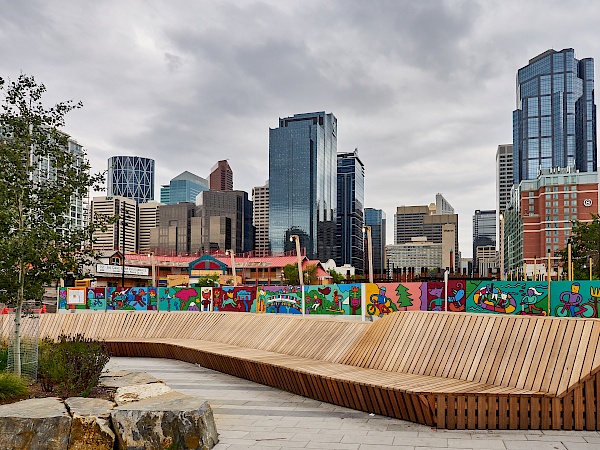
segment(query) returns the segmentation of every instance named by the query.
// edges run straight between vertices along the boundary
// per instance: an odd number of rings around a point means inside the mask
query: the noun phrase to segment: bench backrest
[[[415,311],[397,313],[377,321],[352,347],[340,362],[361,367],[398,372],[446,377],[562,395],[598,371],[600,364],[600,320],[545,317],[466,314]]]

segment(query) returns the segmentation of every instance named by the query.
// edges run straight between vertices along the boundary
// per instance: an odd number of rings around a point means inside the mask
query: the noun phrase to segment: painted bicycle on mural
[[[555,309],[555,316],[562,317],[578,317],[587,318],[596,317],[596,307],[591,302],[583,302],[583,298],[579,292],[580,288],[580,284],[576,282],[571,285],[571,290],[566,292],[561,293],[559,298],[562,305],[558,305]]]

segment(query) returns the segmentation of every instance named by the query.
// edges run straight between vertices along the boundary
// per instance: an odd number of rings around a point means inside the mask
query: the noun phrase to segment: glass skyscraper
[[[371,226],[373,255],[373,274],[384,274],[386,269],[385,264],[386,232],[386,215],[383,210],[370,208],[365,208],[364,213],[365,221],[365,225]]]
[[[299,114],[279,120],[279,128],[269,129],[269,183],[270,187],[269,210],[269,238],[272,252],[281,252],[293,249],[294,245],[290,240],[290,235],[299,235],[301,247],[305,248],[308,258],[326,261],[335,257],[337,190],[337,120],[334,115],[323,112],[315,113]]]
[[[138,203],[144,203],[154,199],[155,164],[153,159],[134,156],[115,156],[108,159],[107,193],[107,197],[120,196],[134,200]]]
[[[209,190],[209,181],[188,171],[187,170],[170,180],[169,185],[161,186],[161,203],[168,204],[175,204],[183,202],[187,202],[196,203],[196,199],[199,193],[204,191]]]
[[[364,273],[364,242],[363,238],[364,214],[364,166],[358,155],[358,149],[350,153],[338,153],[337,158],[337,215],[336,256],[335,260],[338,267],[347,264],[351,265],[360,273]]]
[[[592,58],[577,60],[573,49],[569,48],[559,51],[549,50],[530,60],[528,65],[518,70],[516,90],[517,108],[513,113],[513,177],[515,185],[524,180],[536,179],[540,169],[575,167],[581,172],[597,171],[596,110],[594,99],[594,62]]]

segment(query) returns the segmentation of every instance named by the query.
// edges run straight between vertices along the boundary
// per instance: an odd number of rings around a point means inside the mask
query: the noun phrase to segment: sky
[[[156,160],[156,200],[161,186],[186,169],[206,179],[216,161],[227,158],[234,173],[234,187],[248,192],[268,179],[268,129],[277,127],[279,118],[312,111],[332,112],[338,119],[338,152],[357,151],[365,167],[365,206],[385,210],[388,224],[387,243],[393,243],[393,219],[397,206],[435,203],[435,193],[442,193],[459,215],[459,245],[463,258],[472,256],[472,220],[475,209],[496,209],[495,156],[498,145],[512,143],[512,112],[515,108],[515,79],[517,70],[547,49],[575,48],[576,58],[600,58],[600,3],[596,0],[419,0],[241,1],[39,0],[0,0],[0,78],[16,79],[20,73],[33,76],[48,89],[44,100],[48,105],[67,100],[81,101],[84,107],[67,114],[65,131],[85,147],[93,172],[105,171],[109,156],[134,155]]]

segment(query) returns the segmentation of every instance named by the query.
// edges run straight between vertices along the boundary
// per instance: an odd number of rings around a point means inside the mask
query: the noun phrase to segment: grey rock
[[[124,371],[116,374],[114,372],[110,373],[106,376],[101,376],[99,381],[101,385],[111,388],[116,388],[135,385],[155,383],[161,381],[149,374],[144,372],[136,373],[138,372],[126,372]]]
[[[72,416],[72,423],[68,450],[113,450],[115,441],[115,435],[110,426],[110,410],[114,407],[114,403],[110,401],[102,399],[73,397],[64,401]]]
[[[211,407],[205,400],[192,397],[173,391],[168,393],[115,407],[111,412],[111,420],[117,437],[118,449],[161,449],[165,448],[198,449],[206,450],[214,447],[218,441],[218,435]]]
[[[4,450],[22,449],[35,450],[41,449],[48,450],[67,450],[72,419],[69,415],[65,406],[60,399],[52,397],[48,398],[26,400],[12,404],[0,405],[0,447]]]
[[[150,383],[152,384],[128,386],[118,388],[115,394],[114,398],[116,405],[121,405],[128,402],[139,401],[143,399],[165,394],[172,391],[172,389],[163,383]]]

